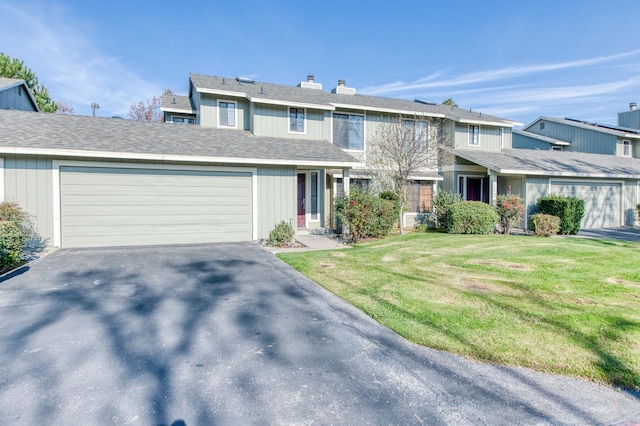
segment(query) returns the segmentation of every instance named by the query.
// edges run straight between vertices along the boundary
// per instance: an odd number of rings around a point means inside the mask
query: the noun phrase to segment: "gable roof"
[[[72,115],[46,114],[20,111],[0,110],[0,153],[55,155],[96,158],[109,158],[210,163],[257,164],[304,165],[322,167],[354,167],[361,163],[338,147],[326,141],[303,140],[257,137],[246,131],[207,128],[199,126],[177,126],[172,124]]]
[[[195,74],[190,74],[190,81],[198,92],[240,97],[245,98],[254,103],[267,103],[330,110],[338,108],[347,109],[358,109],[375,112],[383,112],[446,118],[463,123],[495,125],[495,126],[512,127],[521,123],[477,112],[441,104],[431,104],[414,101],[357,94],[352,95],[331,93],[322,90],[239,79]]]
[[[183,96],[171,94],[166,94],[162,96],[161,105],[161,111],[182,113],[191,114],[195,114],[196,112],[191,100],[188,96]]]
[[[512,134],[526,137],[534,139],[545,142],[551,144],[558,145],[562,145],[567,146],[572,144],[569,142],[558,139],[540,135],[535,133],[519,130],[512,130]]]
[[[572,119],[540,116],[521,130],[526,131],[541,121],[547,121],[598,132],[611,135],[618,137],[623,137],[635,139],[640,139],[640,130],[605,124],[594,123]]]
[[[28,94],[30,100],[35,110],[35,111],[39,112],[40,110],[34,98],[25,81],[21,79],[17,79],[11,78],[0,77],[0,91],[8,90],[15,87],[22,85],[24,87],[24,91]]]
[[[454,154],[464,159],[501,174],[532,175],[563,177],[621,178],[640,178],[640,159],[629,157],[622,157],[610,155],[563,151],[516,149],[506,149],[499,152],[484,152],[476,150],[453,150]]]

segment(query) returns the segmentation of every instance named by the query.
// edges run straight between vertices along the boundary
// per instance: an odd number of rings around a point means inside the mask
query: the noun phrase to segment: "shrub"
[[[25,245],[33,235],[32,226],[29,217],[20,207],[17,203],[11,202],[2,202],[0,205],[0,268],[4,269],[16,266],[20,263],[22,251]]]
[[[437,228],[443,229],[447,228],[447,213],[451,205],[463,201],[460,195],[452,193],[445,191],[438,191],[435,196],[433,202],[434,209],[436,214],[435,220],[435,224]]]
[[[283,247],[289,245],[293,242],[295,231],[292,227],[283,220],[275,226],[275,228],[269,233],[268,243],[273,246],[279,247]]]
[[[523,202],[520,196],[513,194],[503,194],[496,197],[496,210],[499,216],[499,221],[503,234],[509,234],[511,229],[518,221],[522,219],[525,210]]]
[[[348,196],[339,197],[336,201],[336,212],[340,221],[345,224],[350,234],[351,239],[356,242],[362,239],[383,237],[389,234],[397,220],[397,208],[394,202],[382,199],[369,192],[353,189]]]
[[[537,214],[530,215],[530,227],[536,236],[548,237],[552,235],[556,235],[560,230],[560,219],[559,217],[542,213]]]
[[[500,218],[493,207],[485,203],[477,201],[463,201],[451,205],[447,214],[447,232],[457,234],[488,234],[494,231],[497,223]]]
[[[537,200],[537,206],[541,213],[547,214],[559,217],[560,221],[560,233],[564,235],[575,235],[580,231],[581,225],[581,221],[584,215],[584,200],[576,197],[567,197],[559,195],[552,195],[547,197],[542,197]]]
[[[425,232],[430,229],[434,229],[436,226],[436,214],[429,212],[424,213],[417,213],[415,217],[415,224],[414,226],[416,231],[421,232]]]

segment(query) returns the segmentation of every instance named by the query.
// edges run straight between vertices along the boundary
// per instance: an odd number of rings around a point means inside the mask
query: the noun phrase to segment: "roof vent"
[[[337,87],[332,90],[332,93],[336,94],[340,94],[353,95],[357,92],[355,88],[346,87],[345,84],[345,80],[343,79],[339,79]]]
[[[254,84],[255,82],[253,79],[244,77],[236,77],[236,80],[240,83]]]
[[[171,104],[175,105],[177,104],[176,99],[177,98],[173,97]]]
[[[315,82],[315,78],[314,75],[309,74],[311,75],[307,75],[307,81],[300,82],[298,86],[298,87],[311,89],[322,90],[322,84],[318,83]]]
[[[421,104],[433,106],[438,105],[435,103],[424,100],[418,99],[414,99],[414,102],[420,103]]]
[[[629,108],[631,111],[636,110],[637,104],[636,102],[633,102],[629,104]]]

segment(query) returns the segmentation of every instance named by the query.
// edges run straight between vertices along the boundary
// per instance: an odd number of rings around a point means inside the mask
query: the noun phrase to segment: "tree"
[[[70,105],[62,101],[58,101],[57,103],[56,101],[57,107],[57,111],[55,111],[59,114],[73,114],[74,112],[74,108]]]
[[[448,105],[454,107],[458,107],[459,105],[451,98],[449,98],[441,103],[444,105]]]
[[[0,77],[21,79],[25,81],[29,90],[34,98],[41,112],[53,113],[57,111],[57,105],[51,98],[48,91],[43,85],[39,84],[38,80],[34,72],[29,68],[24,65],[23,61],[8,56],[0,52]]]
[[[154,96],[151,100],[141,101],[135,104],[132,104],[128,115],[131,120],[140,121],[154,121],[159,122],[163,121],[163,114],[160,108],[161,106],[162,97],[166,95],[172,95],[173,93],[171,89],[166,89],[160,97]]]
[[[438,152],[441,147],[444,136],[442,119],[419,116],[398,115],[389,117],[383,117],[376,130],[375,134],[368,144],[366,156],[367,169],[371,171],[380,189],[393,193],[397,197],[400,234],[405,233],[402,219],[409,201],[409,194],[408,190],[413,176],[417,176],[422,171],[428,171],[433,172],[437,167]]]

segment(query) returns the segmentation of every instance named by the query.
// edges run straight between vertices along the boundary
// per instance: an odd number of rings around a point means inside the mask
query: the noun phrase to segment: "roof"
[[[192,104],[191,99],[187,96],[182,96],[170,94],[166,94],[162,96],[161,106],[162,104],[161,111],[193,114],[197,113]]]
[[[336,146],[326,141],[257,137],[246,131],[207,128],[199,126],[178,126],[166,123],[133,121],[114,118],[106,118],[72,115],[48,114],[20,111],[0,110],[0,153],[59,155],[78,157],[131,159],[164,161],[219,162],[238,164],[261,164],[304,165],[322,167],[352,167],[361,163]]]
[[[36,111],[39,111],[39,108],[34,98],[25,81],[21,79],[8,78],[4,77],[0,77],[0,91],[7,90],[17,86],[23,85]]]
[[[369,111],[422,115],[445,118],[460,122],[476,124],[486,124],[507,127],[522,124],[513,121],[447,105],[426,103],[401,99],[381,97],[357,94],[352,95],[331,93],[322,90],[232,78],[194,74],[190,74],[190,79],[198,92],[243,97],[251,102],[260,103],[270,103],[330,110],[338,108],[349,109],[361,109]]]
[[[570,145],[570,142],[565,141],[558,139],[540,135],[535,133],[519,130],[513,130],[511,134],[516,135],[527,137],[534,139],[552,144],[559,145]]]
[[[624,137],[636,139],[640,139],[640,130],[605,124],[587,122],[574,119],[549,117],[541,116],[525,127],[522,130],[526,131],[533,126],[542,120],[594,131],[603,133],[619,137]]]
[[[640,159],[610,155],[562,151],[518,149],[506,149],[499,152],[485,152],[474,150],[453,150],[454,154],[460,157],[501,174],[532,175],[568,177],[629,178],[640,178]]]

